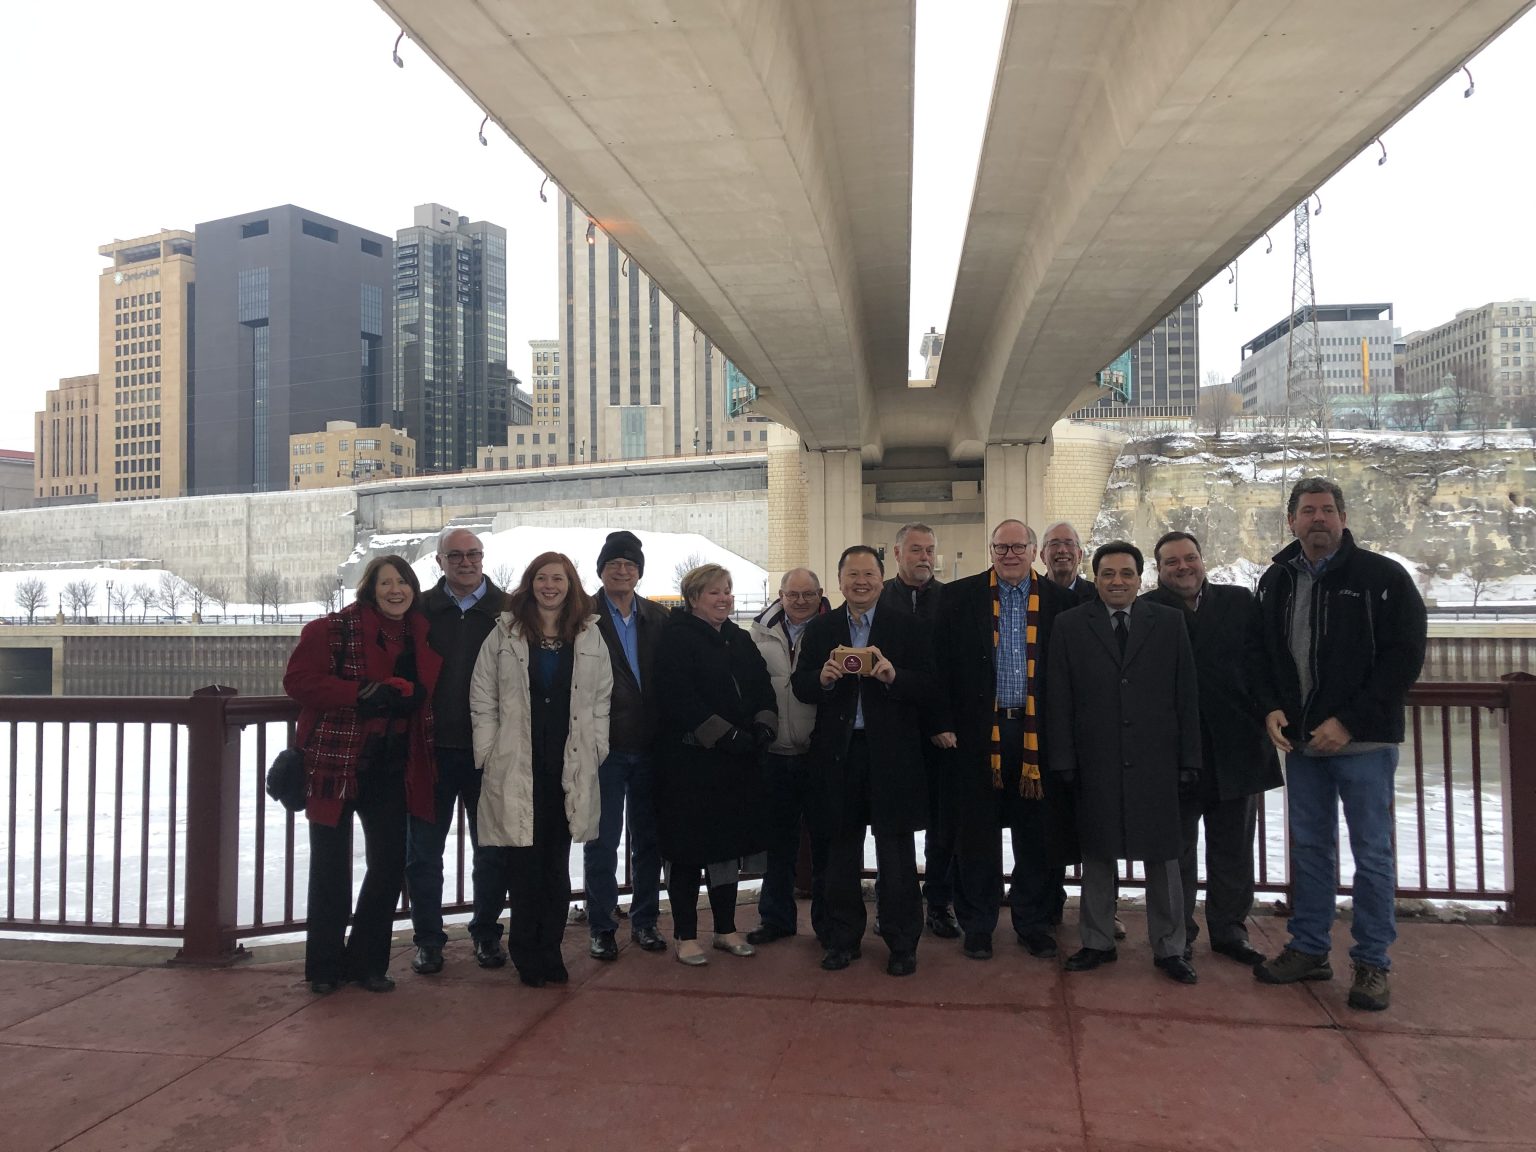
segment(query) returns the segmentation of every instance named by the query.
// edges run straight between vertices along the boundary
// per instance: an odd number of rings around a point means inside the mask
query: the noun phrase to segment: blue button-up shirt
[[[1000,708],[1015,708],[1024,706],[1028,691],[1027,648],[1027,610],[1032,578],[1027,577],[1014,587],[999,579],[1000,600],[999,639],[996,657],[996,681],[997,703]]]
[[[868,647],[872,624],[876,607],[872,606],[864,612],[862,618],[849,606],[848,611],[850,630],[850,644],[854,647]],[[859,731],[865,727],[862,708],[862,683],[858,691],[854,728]]]
[[[640,672],[638,660],[638,643],[637,634],[638,612],[636,603],[632,600],[630,614],[627,618],[623,616],[605,593],[603,599],[606,605],[626,659],[634,675],[637,686],[640,686]]]
[[[445,590],[462,612],[466,612],[482,599],[487,591],[487,581],[483,578],[475,590],[463,597],[458,597],[445,585]]]

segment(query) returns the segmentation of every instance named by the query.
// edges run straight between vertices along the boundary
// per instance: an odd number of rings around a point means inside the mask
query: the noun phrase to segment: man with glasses
[[[1073,603],[1080,603],[1098,598],[1094,582],[1081,578],[1081,567],[1084,553],[1078,533],[1069,521],[1057,521],[1046,530],[1041,544],[1041,558],[1050,579],[1070,594]]]
[[[748,943],[762,945],[797,934],[797,910],[794,894],[794,875],[812,783],[807,753],[816,717],[816,707],[801,702],[792,694],[791,679],[800,657],[805,629],[826,607],[818,576],[808,568],[795,568],[783,574],[778,599],[753,620],[750,632],[768,667],[778,703],[778,730],[763,757],[769,797],[767,862],[758,907],[761,925],[747,934]],[[822,891],[825,853],[819,837],[812,837],[811,925],[820,940],[825,938],[824,905]]]
[[[961,935],[953,910],[954,800],[950,777],[949,751],[924,740],[924,755],[929,785],[929,820],[924,839],[924,869],[923,894],[927,905],[926,926],[936,937],[954,939]],[[935,576],[937,561],[936,535],[928,525],[914,521],[903,525],[897,532],[894,549],[898,572],[885,583],[879,606],[888,610],[916,617],[930,632],[937,614],[943,582]]]
[[[480,538],[467,529],[449,528],[440,537],[436,560],[444,576],[422,597],[429,624],[429,642],[443,662],[433,699],[435,726],[434,746],[437,766],[435,822],[409,818],[406,871],[416,949],[411,968],[423,976],[441,972],[446,941],[442,913],[443,857],[446,838],[454,820],[456,802],[463,802],[472,846],[474,911],[469,928],[479,966],[496,969],[505,963],[499,919],[507,886],[499,850],[479,851],[476,819],[482,778],[474,763],[468,699],[469,682],[483,642],[495,625],[506,596],[482,572],[484,553]]]
[[[1052,930],[1055,889],[1047,841],[1043,776],[1048,752],[1043,743],[1047,672],[1044,659],[1055,617],[1073,604],[1055,583],[1032,577],[1037,538],[1025,523],[1011,518],[996,525],[989,540],[990,569],[947,585],[935,635],[944,690],[935,745],[952,750],[957,802],[957,876],[955,907],[967,957],[990,960],[1002,889],[1002,829],[1010,830],[1014,862],[1009,898],[1013,928],[1021,945],[1035,957],[1050,958],[1058,953]]]
[[[601,961],[617,960],[618,853],[628,808],[632,895],[630,919],[632,941],[644,951],[663,952],[668,948],[657,929],[661,865],[654,797],[654,768],[651,749],[656,729],[655,686],[652,674],[656,644],[667,619],[666,609],[635,592],[646,566],[641,542],[632,532],[621,530],[608,534],[596,561],[601,587],[594,598],[599,630],[608,647],[614,679],[609,725],[610,752],[599,768],[601,811],[598,837],[584,846],[584,868],[591,955]]]

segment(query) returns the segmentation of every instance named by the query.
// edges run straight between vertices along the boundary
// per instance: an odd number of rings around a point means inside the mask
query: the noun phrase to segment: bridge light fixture
[[[587,221],[587,226],[585,235],[586,243],[590,246],[595,245],[595,220],[588,214]]]
[[[544,190],[549,180],[548,174],[546,172],[540,186],[538,194],[541,202],[547,203],[547,197]]]
[[[1378,136],[1376,141],[1381,150],[1381,155],[1377,161],[1378,166],[1384,165],[1387,161],[1387,151],[1381,138]]]
[[[404,29],[401,29],[392,49],[392,60],[396,67],[403,69],[405,65],[403,60],[398,51],[400,45],[405,35]]]
[[[480,126],[477,132],[479,143],[483,146],[488,146],[488,141],[485,135],[484,130],[489,118],[488,112],[484,117]]]
[[[1473,96],[1475,92],[1475,82],[1468,66],[1463,65],[1461,70],[1466,73],[1468,81],[1468,86],[1464,92],[1464,98],[1469,98]]]

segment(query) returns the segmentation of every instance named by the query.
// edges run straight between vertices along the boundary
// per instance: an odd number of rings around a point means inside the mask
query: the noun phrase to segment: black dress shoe
[[[668,947],[655,925],[634,928],[631,934],[631,939],[641,950],[649,952],[666,952]]]
[[[490,969],[496,969],[504,966],[507,959],[498,939],[483,939],[475,942],[474,950],[477,963],[481,968]]]
[[[861,953],[858,949],[850,950],[834,948],[827,948],[820,964],[823,970],[832,971],[838,971],[848,968],[854,959],[860,958]]]
[[[1193,957],[1193,944],[1186,944],[1182,952],[1182,957],[1184,961],[1191,962]]]
[[[926,924],[930,932],[936,937],[948,939],[959,938],[961,934],[958,922],[952,909],[947,905],[929,905],[926,918]]]
[[[1253,948],[1247,940],[1221,943],[1212,943],[1211,948],[1212,952],[1229,958],[1247,967],[1254,967],[1265,962],[1266,958],[1264,954]]]
[[[1198,983],[1198,976],[1192,964],[1182,956],[1160,957],[1154,960],[1154,965],[1171,979],[1182,984],[1191,985]]]
[[[318,995],[328,995],[337,991],[338,987],[338,983],[334,981],[322,980],[315,980],[310,983],[310,988],[313,994]]]
[[[746,938],[747,942],[755,946],[771,943],[781,939],[793,937],[796,933],[791,930],[786,930],[776,925],[765,922],[755,929],[747,933]]]
[[[1063,967],[1068,971],[1089,971],[1117,960],[1117,951],[1113,948],[1105,950],[1083,947],[1065,959]]]
[[[1058,947],[1055,938],[1046,932],[1036,930],[1018,935],[1019,943],[1028,950],[1031,956],[1039,958],[1055,958],[1058,954]]]
[[[545,964],[543,975],[546,983],[563,985],[569,983],[569,972],[561,959],[556,959]]]
[[[887,968],[887,973],[892,976],[906,976],[915,973],[917,966],[917,962],[915,952],[893,952],[888,959]]]
[[[605,931],[593,933],[590,939],[590,954],[593,958],[603,961],[615,961],[619,954],[614,932]]]
[[[546,983],[546,976],[540,971],[529,969],[518,969],[518,975],[521,982],[527,986],[537,988],[543,987]]]
[[[991,935],[986,933],[967,933],[964,937],[962,948],[964,955],[969,958],[981,960],[990,960],[993,956],[993,952]]]
[[[425,975],[437,974],[443,970],[443,949],[439,946],[423,945],[417,947],[415,955],[411,963],[412,970],[418,974]]]
[[[384,993],[393,991],[395,987],[395,981],[386,975],[380,974],[357,978],[356,983],[366,991],[374,993]]]

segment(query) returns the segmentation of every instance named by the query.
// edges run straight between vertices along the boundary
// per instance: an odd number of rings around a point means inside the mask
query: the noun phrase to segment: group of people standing
[[[872,831],[877,861],[875,924],[893,977],[914,973],[922,933],[958,940],[966,957],[989,960],[1005,892],[1001,836],[1012,838],[1006,901],[1017,942],[1034,958],[1056,958],[1068,866],[1081,864],[1080,947],[1063,961],[1069,972],[1092,970],[1117,959],[1116,861],[1141,861],[1146,873],[1148,933],[1156,967],[1178,983],[1195,983],[1197,844],[1204,823],[1207,937],[1212,952],[1251,967],[1264,983],[1328,979],[1340,799],[1356,864],[1352,1006],[1386,1008],[1393,928],[1392,785],[1406,693],[1423,664],[1424,604],[1401,566],[1354,543],[1338,486],[1317,478],[1297,483],[1287,510],[1294,541],[1276,556],[1256,591],[1209,583],[1195,535],[1169,531],[1152,548],[1158,587],[1142,595],[1144,554],[1127,540],[1100,545],[1085,577],[1080,536],[1064,521],[1046,529],[1042,553],[1032,528],[1009,518],[991,529],[987,570],[946,585],[936,577],[936,533],[916,522],[897,533],[891,578],[877,549],[853,544],[838,559],[836,609],[808,568],[785,573],[777,597],[746,629],[735,623],[730,572],[713,564],[682,578],[683,604],[671,612],[635,593],[646,559],[633,533],[611,532],[598,557],[599,590],[588,596],[566,556],[537,556],[508,595],[483,576],[481,541],[465,529],[444,533],[436,556],[444,577],[425,595],[404,559],[384,556],[369,564],[352,605],[306,626],[284,684],[303,707],[297,737],[309,770],[310,904],[306,976],[317,993],[349,980],[386,991],[389,932],[402,871],[410,894],[418,974],[443,969],[442,853],[457,804],[464,804],[474,847],[472,936],[481,967],[503,966],[501,916],[509,904],[507,951],[524,984],[563,983],[571,843],[583,842],[590,955],[618,960],[618,852],[628,826],[631,943],[660,953],[659,892],[665,875],[676,960],[691,966],[710,962],[698,935],[699,887],[707,887],[714,949],[737,957],[800,932],[794,885],[804,828],[810,849],[810,924],[829,972],[858,961],[865,938],[864,843]],[[1257,804],[1281,779],[1285,757],[1292,867],[1291,943],[1270,959],[1249,943]],[[735,923],[741,860],[765,851],[758,926],[743,934]],[[344,942],[353,813],[363,824],[369,868]]]

